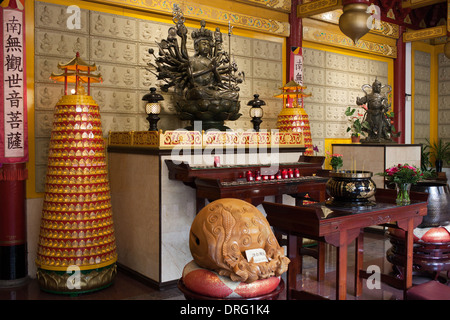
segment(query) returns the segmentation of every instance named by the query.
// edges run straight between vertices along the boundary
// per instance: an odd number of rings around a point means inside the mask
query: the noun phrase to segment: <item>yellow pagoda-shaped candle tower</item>
[[[102,81],[101,74],[93,73],[98,68],[94,65],[84,62],[77,53],[76,57],[67,63],[57,65],[63,71],[57,74],[53,73],[50,78],[56,81],[64,81],[65,95],[60,99],[55,108],[49,150],[44,199],[36,262],[37,266],[37,278],[41,289],[54,293],[75,294],[98,290],[111,284],[117,272],[116,265],[117,257],[107,168],[105,156],[105,149],[99,107],[89,94],[91,83]],[[76,83],[71,95],[67,95],[68,83]],[[83,83],[87,84],[88,94],[84,90]]]
[[[313,150],[309,119],[303,105],[303,98],[312,96],[303,92],[308,87],[299,85],[296,81],[291,81],[280,88],[282,92],[274,97],[283,98],[283,108],[278,116],[277,127],[280,132],[302,132],[306,149],[304,153],[306,155],[313,155]]]

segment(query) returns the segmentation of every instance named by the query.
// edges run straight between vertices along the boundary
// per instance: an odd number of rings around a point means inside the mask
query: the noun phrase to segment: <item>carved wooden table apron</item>
[[[263,203],[269,223],[274,227],[288,234],[288,256],[291,260],[287,276],[287,298],[311,298],[312,294],[297,290],[297,283],[296,279],[300,258],[297,243],[297,237],[303,237],[323,241],[337,247],[336,300],[345,300],[347,292],[346,286],[347,278],[347,247],[356,238],[355,267],[355,295],[360,296],[362,292],[362,279],[371,275],[362,270],[363,262],[363,228],[375,225],[388,225],[392,227],[400,228],[406,231],[406,242],[405,247],[406,251],[405,276],[404,281],[385,275],[381,275],[381,281],[385,282],[392,286],[406,290],[412,286],[413,231],[415,227],[421,223],[422,219],[427,213],[427,202],[428,194],[411,192],[411,205],[399,206],[395,204],[396,190],[377,189],[375,197],[376,205],[372,207],[361,208],[327,207],[323,203],[300,207],[267,202]]]

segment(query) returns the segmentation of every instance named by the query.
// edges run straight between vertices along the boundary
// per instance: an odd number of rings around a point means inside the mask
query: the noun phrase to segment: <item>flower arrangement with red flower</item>
[[[343,165],[343,163],[342,154],[332,154],[328,151],[326,151],[326,154],[327,156],[330,160],[330,164],[332,167],[334,172],[340,169]]]
[[[406,184],[404,183],[414,184],[421,180],[425,178],[425,174],[419,169],[417,167],[406,164],[399,164],[387,169],[383,172],[377,174],[385,177],[388,181],[393,182],[399,184]]]
[[[409,192],[411,184],[414,184],[421,180],[426,178],[429,174],[423,172],[419,169],[417,167],[406,164],[399,164],[387,169],[381,173],[377,173],[377,175],[384,176],[387,180],[396,184],[397,194],[396,203],[402,205],[410,203],[410,199]]]

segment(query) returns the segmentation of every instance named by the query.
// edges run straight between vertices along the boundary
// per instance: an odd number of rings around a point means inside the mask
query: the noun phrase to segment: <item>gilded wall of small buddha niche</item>
[[[57,64],[72,59],[78,51],[83,59],[91,63],[95,62],[104,80],[103,83],[91,85],[91,94],[100,107],[103,131],[105,138],[109,131],[144,131],[149,129],[145,111],[145,103],[142,98],[152,86],[160,84],[155,75],[146,70],[147,63],[151,58],[148,52],[149,48],[157,49],[156,43],[167,36],[167,30],[174,24],[82,9],[80,29],[68,29],[66,22],[69,15],[66,11],[67,6],[35,1],[35,133],[36,155],[36,192],[43,192],[47,161],[48,148],[53,119],[53,110],[60,97],[64,94],[63,83],[55,83],[49,79],[50,74],[57,71]],[[225,124],[233,129],[252,129],[247,102],[253,99],[253,94],[258,93],[267,104],[261,129],[276,128],[276,118],[282,107],[282,101],[273,97],[279,90],[283,83],[283,41],[269,40],[233,35],[231,39],[231,52],[239,70],[245,72],[245,80],[240,86],[241,118]],[[158,127],[164,130],[172,130],[184,127],[188,124],[178,120],[170,93],[163,93],[162,110]],[[228,48],[227,28],[221,28],[224,41],[224,48]],[[192,38],[188,37],[188,47],[190,54],[194,54]],[[189,27],[189,34],[194,29]]]
[[[450,59],[445,57],[444,53],[440,53],[438,57],[438,81],[439,79],[438,88],[438,137],[443,139],[444,142],[450,142]]]
[[[431,54],[423,51],[415,50],[414,53],[414,127],[414,143],[426,143],[426,139],[430,140],[430,80],[431,58]]]

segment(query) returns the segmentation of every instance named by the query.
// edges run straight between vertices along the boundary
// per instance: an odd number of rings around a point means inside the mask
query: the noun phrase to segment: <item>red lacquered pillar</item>
[[[27,279],[28,272],[27,261],[26,220],[26,206],[25,202],[26,194],[26,181],[27,172],[25,163],[16,163],[12,164],[3,164],[0,168],[0,287],[14,286],[19,285]]]
[[[302,39],[303,35],[302,24],[302,19],[297,17],[297,9],[298,5],[303,1],[301,0],[292,0],[291,5],[291,11],[289,15],[290,35],[287,39],[286,52],[286,66],[287,70],[285,83],[295,79],[293,79],[294,73],[294,57],[295,53],[292,51],[296,48],[302,47]]]

